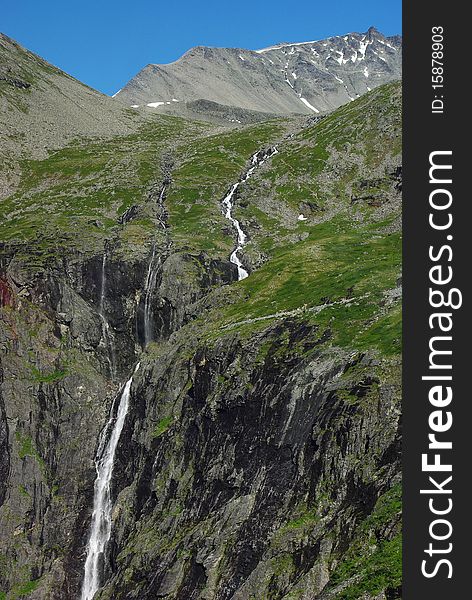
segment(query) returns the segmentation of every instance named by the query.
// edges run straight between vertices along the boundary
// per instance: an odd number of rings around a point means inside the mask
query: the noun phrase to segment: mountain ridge
[[[101,139],[130,133],[153,115],[144,115],[116,103],[110,98],[80,81],[26,48],[5,34],[0,33],[0,135],[0,200],[13,192],[20,179],[20,170],[18,162],[21,158],[44,158],[50,153],[82,137]]]
[[[167,64],[149,63],[115,94],[114,98],[134,108],[143,108],[174,114],[184,114],[189,102],[203,100],[246,110],[280,115],[297,114],[316,114],[328,112],[383,84],[401,77],[401,37],[397,35],[386,37],[372,26],[364,33],[349,33],[342,36],[333,36],[324,40],[303,42],[284,42],[257,50],[197,46],[188,50],[177,60]]]
[[[27,595],[33,600],[77,600],[82,587],[93,507],[99,440],[114,414],[115,398],[139,361],[129,396],[129,409],[116,451],[111,489],[112,531],[101,561],[99,599],[238,600],[397,600],[401,597],[400,434],[401,241],[400,237],[401,139],[401,88],[397,82],[381,87],[311,124],[303,118],[290,128],[287,118],[215,132],[211,126],[160,116],[136,134],[105,141],[83,140],[42,160],[28,161],[22,169],[23,184],[15,195],[1,203],[4,246],[0,258],[0,371],[0,473],[0,543],[4,558],[0,575],[0,597],[10,600]],[[227,191],[249,171],[255,153],[276,145],[278,151],[237,190],[232,213],[249,239],[239,257],[250,276],[240,281],[229,258],[236,245],[235,232],[220,208]],[[151,324],[151,341],[146,344],[146,322]]]

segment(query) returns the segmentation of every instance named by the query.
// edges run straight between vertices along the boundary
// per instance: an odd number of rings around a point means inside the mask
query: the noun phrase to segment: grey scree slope
[[[296,43],[284,43],[257,51],[229,48],[196,47],[188,51],[178,61],[165,65],[150,64],[146,66],[114,96],[128,106],[143,107],[163,112],[186,113],[188,103],[205,100],[228,106],[274,114],[314,114],[331,110],[382,84],[401,77],[402,41],[401,36],[385,37],[373,27],[365,33],[353,33],[320,41]]]
[[[20,159],[25,157],[43,159],[52,151],[62,147],[81,137],[108,138],[118,135],[132,133],[143,123],[153,119],[155,115],[131,109],[90,88],[26,49],[9,37],[0,32],[0,199],[12,194],[21,177]]]
[[[143,116],[118,104],[106,96],[90,88],[23,47],[7,36],[0,33],[0,130],[4,135],[0,136],[0,149],[6,155],[20,147],[30,155],[45,157],[50,149],[61,147],[77,136],[109,137],[120,134],[131,133]]]

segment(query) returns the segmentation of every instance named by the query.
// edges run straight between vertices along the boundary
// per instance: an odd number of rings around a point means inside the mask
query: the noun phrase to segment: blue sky
[[[226,0],[126,0],[80,0],[73,2],[66,0],[11,0],[2,4],[0,24],[1,31],[85,83],[108,94],[114,93],[147,63],[166,63],[175,60],[192,46],[201,45],[238,47],[256,49],[284,41],[309,41],[356,31],[366,31],[371,24],[387,35],[401,33],[401,0],[284,0],[240,0],[233,2]]]

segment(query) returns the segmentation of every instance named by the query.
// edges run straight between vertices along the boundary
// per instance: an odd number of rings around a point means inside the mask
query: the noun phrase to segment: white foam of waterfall
[[[236,265],[238,270],[238,281],[248,277],[248,273],[244,268],[238,256],[238,252],[242,249],[246,241],[246,236],[239,224],[239,221],[232,216],[233,200],[234,195],[240,183],[238,182],[232,186],[231,190],[223,200],[222,204],[224,211],[224,216],[231,221],[237,232],[237,246],[230,256],[230,262]]]
[[[110,372],[111,377],[114,379],[116,375],[116,357],[114,339],[110,326],[106,317],[104,305],[105,301],[106,287],[106,259],[107,261],[106,253],[104,253],[102,261],[101,286],[99,308],[99,314],[102,325],[102,336],[104,344],[106,348]]]
[[[256,169],[264,163],[269,158],[270,158],[278,152],[277,148],[273,147],[266,153],[257,152],[251,158],[250,163],[250,167],[243,177],[239,181],[233,185],[228,193],[222,201],[223,214],[231,222],[237,233],[237,244],[230,256],[230,262],[236,265],[238,270],[238,281],[242,280],[248,277],[249,273],[243,266],[238,254],[243,248],[248,238],[242,229],[238,220],[234,218],[232,213],[234,205],[234,200],[235,192],[242,183],[246,182]]]
[[[109,419],[101,434],[95,461],[97,475],[94,486],[94,499],[91,525],[84,571],[84,577],[81,594],[81,600],[92,600],[100,585],[100,572],[102,568],[106,546],[110,538],[112,526],[112,515],[111,487],[116,449],[120,438],[129,406],[130,390],[134,374],[140,366],[138,362],[132,377],[127,381],[120,394],[116,414],[113,405]]]
[[[152,295],[156,285],[158,270],[158,265],[155,264],[155,247],[154,245],[148,267],[144,289],[145,294],[143,314],[144,334],[144,344],[147,345],[154,337],[154,325],[151,305]]]

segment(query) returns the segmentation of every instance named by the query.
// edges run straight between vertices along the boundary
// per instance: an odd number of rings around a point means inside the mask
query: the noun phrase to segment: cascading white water
[[[248,273],[244,268],[238,256],[238,252],[242,249],[246,241],[246,236],[240,226],[239,221],[232,216],[233,201],[233,197],[239,185],[239,182],[234,184],[227,196],[223,199],[222,203],[224,210],[224,214],[227,219],[229,219],[237,231],[237,246],[230,256],[230,262],[236,265],[238,270],[238,281],[248,277]]]
[[[106,318],[104,306],[106,290],[106,253],[104,253],[102,261],[101,286],[99,309],[99,314],[102,325],[102,337],[106,347],[110,372],[112,379],[114,379],[116,375],[116,359],[114,341],[110,326]]]
[[[155,263],[155,245],[154,247],[149,264],[144,288],[145,296],[143,314],[144,336],[144,344],[146,345],[153,340],[154,333],[153,328],[153,320],[151,303],[152,295],[156,285],[157,276],[158,270],[154,263]]]
[[[158,268],[160,264],[160,257],[158,257],[156,265],[156,248],[154,244],[148,267],[144,287],[143,327],[144,333],[144,346],[154,339],[154,325],[151,301],[152,301],[152,296],[157,282]],[[167,189],[168,183],[164,182],[161,189],[157,203],[162,206]],[[165,228],[165,222],[159,218],[160,225]]]
[[[110,417],[101,434],[95,462],[97,474],[94,486],[94,498],[92,518],[84,572],[84,577],[81,594],[81,600],[91,600],[100,586],[100,571],[106,546],[110,538],[112,525],[111,516],[112,512],[111,485],[116,450],[122,431],[129,406],[130,390],[134,375],[140,366],[138,363],[131,378],[126,383],[119,397],[119,403],[115,416],[113,404]]]
[[[234,205],[233,199],[236,191],[241,184],[247,181],[254,171],[266,161],[278,152],[277,148],[273,147],[266,153],[259,151],[252,156],[250,162],[251,166],[242,178],[232,186],[230,190],[222,202],[222,206],[224,215],[230,221],[237,232],[237,245],[230,257],[230,262],[236,265],[238,270],[238,281],[242,280],[248,277],[249,274],[243,266],[238,254],[246,243],[247,237],[240,225],[239,221],[232,216],[232,212]]]

